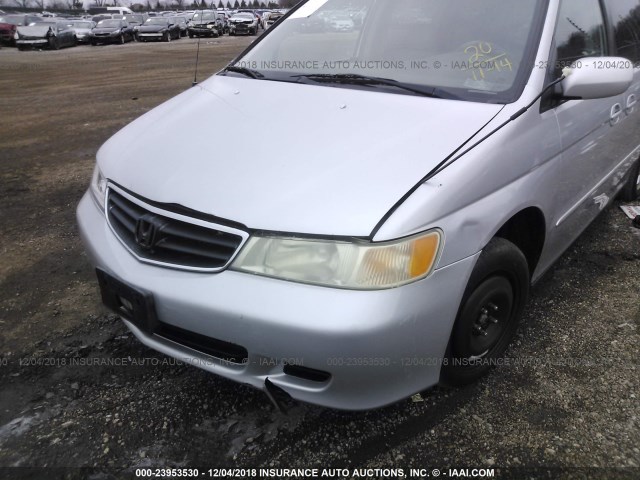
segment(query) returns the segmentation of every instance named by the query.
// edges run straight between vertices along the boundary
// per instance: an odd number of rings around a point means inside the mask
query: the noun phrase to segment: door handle
[[[628,97],[625,112],[626,114],[630,114],[633,113],[635,105],[636,105],[637,101],[635,94],[632,94]]]
[[[621,114],[623,113],[623,109],[621,105],[618,103],[611,108],[610,119],[611,126],[613,126],[617,124],[620,120]]]

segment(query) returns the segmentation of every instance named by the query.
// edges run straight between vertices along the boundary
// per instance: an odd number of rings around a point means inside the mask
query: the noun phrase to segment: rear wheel
[[[640,198],[640,160],[638,160],[635,165],[631,170],[630,175],[627,182],[623,188],[620,193],[620,199],[623,201],[628,202],[636,200]]]
[[[447,351],[447,358],[441,372],[441,381],[446,384],[455,386],[468,384],[488,373],[495,361],[501,357],[515,334],[529,293],[529,271],[527,261],[523,254],[513,243],[501,238],[494,238],[483,250],[472,273],[466,288],[452,332]]]

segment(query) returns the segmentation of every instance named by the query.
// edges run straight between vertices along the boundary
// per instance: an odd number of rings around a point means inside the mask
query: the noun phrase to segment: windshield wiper
[[[250,78],[257,79],[263,79],[264,75],[258,71],[243,67],[231,65],[226,67],[222,72],[228,72],[239,73],[244,75]]]
[[[387,86],[401,89],[422,96],[437,98],[443,98],[436,93],[437,88],[433,87],[425,87],[424,89],[410,86],[393,79],[366,76],[358,74],[301,74],[291,76],[294,78],[303,78],[318,82],[356,85],[375,86]]]

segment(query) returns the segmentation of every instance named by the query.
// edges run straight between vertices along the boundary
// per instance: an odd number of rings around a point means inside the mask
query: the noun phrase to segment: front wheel
[[[118,41],[121,45],[125,44],[125,39],[124,34],[121,33],[118,39]]]
[[[54,38],[50,38],[49,43],[51,49],[55,50],[59,50],[60,46],[59,42],[57,38],[53,37]]]
[[[171,35],[168,31],[165,35],[164,41],[166,42],[170,42],[171,40]]]
[[[500,238],[494,238],[483,250],[471,275],[464,294],[448,345],[446,361],[441,372],[441,382],[453,386],[469,384],[486,374],[503,354],[515,334],[526,303],[529,291],[529,268],[523,253],[510,241]]]
[[[631,169],[630,175],[627,182],[623,188],[620,193],[620,198],[622,201],[629,202],[634,201],[640,198],[640,161],[639,159]]]

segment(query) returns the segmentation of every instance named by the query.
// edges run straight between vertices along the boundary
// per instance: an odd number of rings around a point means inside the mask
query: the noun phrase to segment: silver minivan
[[[613,198],[638,198],[640,141],[640,0],[307,0],[301,3],[222,71],[134,121],[101,146],[90,189],[77,207],[80,232],[98,276],[104,303],[121,315],[128,328],[147,346],[227,378],[265,390],[276,401],[284,394],[303,401],[346,410],[381,407],[441,382],[458,386],[479,378],[502,358],[525,308],[529,289]],[[185,143],[196,153],[184,157]],[[256,153],[255,144],[270,144]]]

